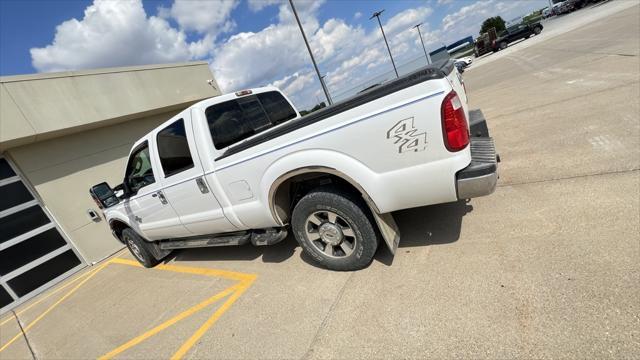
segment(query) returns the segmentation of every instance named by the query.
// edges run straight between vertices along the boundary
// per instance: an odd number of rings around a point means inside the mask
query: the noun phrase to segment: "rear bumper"
[[[470,147],[472,160],[470,164],[456,174],[457,199],[466,199],[488,195],[494,192],[496,187],[498,178],[497,165],[499,157],[496,152],[493,139],[488,136],[488,131],[482,113],[478,111],[479,112],[470,117],[476,117],[476,132],[473,131],[474,126],[472,124],[472,137],[470,143]]]

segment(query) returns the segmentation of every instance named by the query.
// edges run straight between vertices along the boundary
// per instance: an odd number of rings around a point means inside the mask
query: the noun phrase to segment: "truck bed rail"
[[[411,73],[382,85],[374,87],[366,91],[347,99],[297,119],[253,137],[236,145],[229,147],[222,155],[215,159],[217,161],[238,153],[257,145],[268,141],[293,131],[297,130],[356,107],[367,103],[395,92],[432,79],[440,79],[445,78],[453,69],[455,63],[451,60],[447,60],[436,64],[422,68]]]

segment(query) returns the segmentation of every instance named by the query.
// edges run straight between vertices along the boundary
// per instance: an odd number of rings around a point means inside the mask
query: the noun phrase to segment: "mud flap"
[[[373,215],[375,219],[379,229],[391,253],[394,254],[398,246],[400,238],[400,232],[398,227],[391,213],[379,214],[373,211]]]

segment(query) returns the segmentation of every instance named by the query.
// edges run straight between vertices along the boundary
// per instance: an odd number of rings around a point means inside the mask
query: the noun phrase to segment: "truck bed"
[[[283,135],[331,117],[340,113],[365,104],[395,92],[418,84],[428,80],[444,78],[450,74],[454,67],[454,61],[450,60],[444,60],[432,65],[424,67],[397,79],[371,89],[297,119],[288,122],[284,124],[250,138],[243,142],[229,147],[222,155],[215,159],[217,161],[241,152],[254,146],[271,140]]]

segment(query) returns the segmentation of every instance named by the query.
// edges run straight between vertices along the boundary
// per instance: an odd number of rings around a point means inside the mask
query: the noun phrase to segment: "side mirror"
[[[114,191],[106,182],[105,182],[92,186],[89,192],[94,201],[100,209],[105,209],[119,203],[119,200]]]

